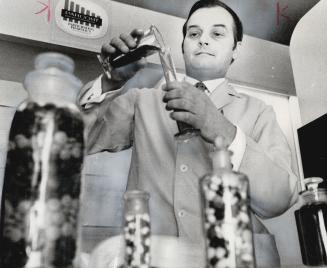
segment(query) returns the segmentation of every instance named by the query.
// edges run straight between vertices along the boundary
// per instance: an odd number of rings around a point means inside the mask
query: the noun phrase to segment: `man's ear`
[[[240,53],[242,42],[240,41],[239,40],[236,44],[236,45],[233,51],[233,56],[232,54],[233,61],[236,60]]]

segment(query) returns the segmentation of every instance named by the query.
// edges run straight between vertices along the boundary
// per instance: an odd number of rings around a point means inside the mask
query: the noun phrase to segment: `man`
[[[258,219],[277,216],[284,212],[294,200],[296,178],[291,169],[291,156],[286,140],[277,123],[272,108],[257,99],[236,92],[228,83],[225,76],[231,63],[238,57],[242,39],[242,25],[238,17],[228,6],[217,0],[203,0],[195,3],[183,28],[184,39],[182,45],[186,75],[183,79],[165,84],[161,82],[156,88],[128,89],[124,87],[126,81],[145,65],[145,60],[112,70],[110,79],[103,76],[92,84],[85,87],[80,102],[84,108],[96,109],[97,119],[90,125],[88,133],[88,153],[104,151],[118,151],[132,146],[132,159],[128,183],[128,189],[138,188],[150,192],[150,210],[153,233],[183,237],[192,241],[199,241],[203,240],[201,212],[198,184],[200,178],[211,171],[210,151],[214,150],[213,141],[218,135],[223,136],[233,154],[232,161],[234,170],[239,170],[249,176],[250,184],[256,259],[258,264],[275,266],[280,263],[274,240]],[[137,45],[137,38],[143,35],[143,31],[135,30],[130,34],[123,34],[102,47],[103,59],[118,52],[126,53]],[[178,141],[173,136],[178,132],[176,121],[187,123],[200,130],[200,136],[184,141]],[[208,92],[201,91],[193,85],[201,80],[205,85]],[[89,108],[100,100],[102,105]]]

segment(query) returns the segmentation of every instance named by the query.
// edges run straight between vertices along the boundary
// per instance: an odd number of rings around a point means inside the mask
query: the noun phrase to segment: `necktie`
[[[201,82],[197,82],[194,86],[204,92],[208,92],[208,90],[206,86],[203,82],[199,81]]]
[[[209,93],[209,91],[205,84],[204,83],[200,81],[201,82],[197,82],[194,86],[202,91],[206,93]],[[224,115],[223,109],[221,109],[220,112]]]

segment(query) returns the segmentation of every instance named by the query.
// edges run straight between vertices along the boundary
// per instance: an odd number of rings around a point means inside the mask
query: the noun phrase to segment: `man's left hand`
[[[224,137],[228,145],[232,142],[236,134],[236,127],[228,120],[222,114],[215,106],[208,96],[203,92],[195,87],[191,84],[184,81],[182,82],[174,81],[163,85],[163,90],[166,91],[163,100],[166,104],[166,108],[168,111],[172,110],[170,115],[172,119],[190,124],[195,128],[200,130],[202,137],[208,142],[213,143],[215,138],[219,135]]]

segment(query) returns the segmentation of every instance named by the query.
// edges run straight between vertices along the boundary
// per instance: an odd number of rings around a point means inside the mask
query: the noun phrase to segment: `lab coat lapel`
[[[217,108],[217,109],[221,109],[222,108],[231,102],[232,102],[233,98],[233,95],[237,94],[231,87],[228,83],[228,81],[227,80],[222,83],[223,84],[218,85],[216,89],[211,93],[210,98]]]

